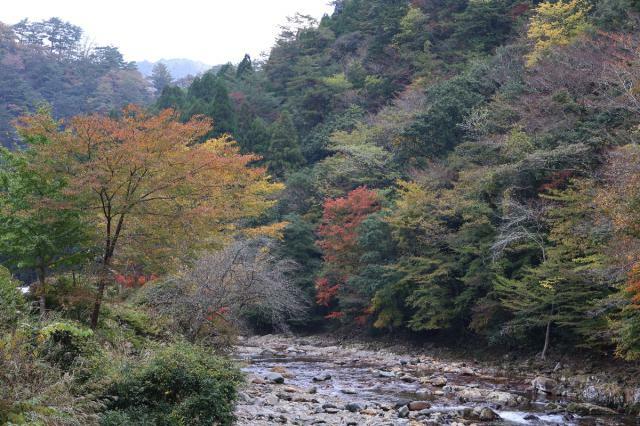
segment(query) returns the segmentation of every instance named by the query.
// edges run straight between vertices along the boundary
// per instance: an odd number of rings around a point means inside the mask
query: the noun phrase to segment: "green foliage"
[[[283,112],[278,119],[272,126],[270,130],[270,143],[268,151],[266,155],[266,162],[271,172],[280,177],[283,177],[287,171],[294,170],[304,164],[304,158],[301,151],[298,136],[291,117],[287,112]]]
[[[221,359],[204,350],[185,343],[177,343],[159,351],[149,359],[129,365],[121,374],[120,378],[109,387],[104,396],[110,400],[101,423],[105,425],[145,424],[166,425],[209,425],[213,424],[230,425],[233,421],[233,404],[236,395],[235,388],[241,378],[240,372],[228,362]]]
[[[26,315],[27,310],[27,306],[23,297],[18,287],[19,283],[15,280],[7,269],[0,265],[0,331],[7,331],[15,329],[20,319]]]
[[[93,349],[91,339],[94,335],[93,331],[77,323],[66,321],[59,321],[48,324],[39,330],[36,338],[38,342],[38,350],[41,357],[49,362],[58,366],[64,370],[69,370],[80,355],[88,355]]]
[[[495,83],[488,78],[488,67],[482,63],[472,67],[469,71],[428,89],[427,94],[428,107],[406,131],[403,136],[402,149],[407,157],[422,156],[436,156],[445,154],[451,150],[460,143],[464,133],[460,125],[468,117],[472,110],[488,100],[497,88]]]

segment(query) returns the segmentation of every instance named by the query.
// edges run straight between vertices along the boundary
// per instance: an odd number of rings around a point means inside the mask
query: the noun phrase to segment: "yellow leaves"
[[[134,259],[144,264],[155,263],[159,271],[168,268],[171,262],[199,248],[219,247],[229,234],[235,233],[238,221],[259,216],[275,204],[274,194],[283,189],[283,185],[271,183],[265,169],[250,166],[259,158],[253,155],[243,155],[235,142],[228,135],[199,143],[211,128],[210,120],[198,116],[183,124],[175,112],[168,110],[153,116],[133,106],[124,110],[119,118],[96,115],[74,117],[63,131],[58,130],[46,115],[31,118],[22,128],[23,132],[36,137],[46,131],[50,144],[36,147],[36,155],[43,159],[54,159],[50,165],[52,172],[67,177],[69,184],[69,195],[79,209],[95,212],[95,227],[102,232],[102,239],[118,244],[117,255],[125,260]],[[279,224],[254,231],[263,235],[278,235]]]
[[[250,238],[261,237],[261,236],[266,237],[277,239],[282,239],[284,230],[288,226],[289,222],[279,222],[273,224],[262,226],[250,228],[243,230],[243,234]]]
[[[553,3],[548,1],[541,3],[535,10],[535,14],[531,19],[527,36],[534,44],[533,50],[527,57],[527,66],[534,66],[542,57],[546,53],[553,47],[566,45],[570,43],[586,31],[589,27],[587,20],[587,14],[589,10],[589,6],[582,0],[561,0]]]

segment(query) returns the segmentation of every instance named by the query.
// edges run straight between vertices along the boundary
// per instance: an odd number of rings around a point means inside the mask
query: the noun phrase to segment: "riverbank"
[[[546,362],[541,367],[532,362],[503,359],[490,361],[447,357],[441,349],[431,351],[403,346],[385,347],[382,343],[368,344],[340,341],[326,336],[292,337],[267,335],[242,339],[236,353],[247,374],[247,383],[241,391],[236,413],[239,425],[296,424],[302,425],[323,424],[347,425],[480,424],[635,424],[635,417],[624,415],[620,408],[637,405],[640,400],[640,389],[613,382],[604,372],[571,369],[561,363],[549,368]]]

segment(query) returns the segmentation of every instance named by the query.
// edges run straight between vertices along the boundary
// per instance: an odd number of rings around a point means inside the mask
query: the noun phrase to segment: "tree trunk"
[[[91,322],[90,324],[92,329],[96,329],[100,313],[101,307],[102,302],[106,285],[106,276],[103,274],[98,285],[96,298],[95,301],[94,306],[91,317]]]
[[[46,283],[45,268],[43,267],[38,268],[39,290],[39,301],[40,319],[44,319],[46,312]]]
[[[100,280],[98,284],[96,297],[91,317],[90,324],[91,328],[95,330],[97,326],[104,294],[106,288],[108,277],[108,268],[110,264],[111,258],[110,256],[105,256],[103,263],[102,272],[100,276]]]
[[[546,359],[546,355],[549,347],[550,339],[550,333],[553,320],[554,305],[552,302],[550,316],[547,323],[545,335],[545,339],[544,346],[542,352],[541,357],[544,361]]]

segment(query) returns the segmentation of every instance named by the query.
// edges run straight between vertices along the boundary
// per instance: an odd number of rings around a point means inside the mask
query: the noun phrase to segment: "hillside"
[[[640,0],[335,0],[333,12],[318,21],[303,15],[291,17],[262,62],[240,52],[235,61],[177,81],[166,63],[157,63],[147,79],[113,47],[81,49],[81,29],[58,19],[0,27],[0,126],[3,145],[19,144],[0,153],[0,424],[195,425],[350,424],[633,424],[640,409],[640,115]],[[229,357],[244,361],[242,373]]]
[[[14,131],[13,121],[23,114],[34,111],[41,104],[46,103],[51,106],[56,117],[69,117],[91,111],[108,112],[132,103],[144,105],[149,103],[151,99],[145,80],[132,64],[126,63],[117,48],[110,46],[97,46],[87,50],[82,41],[82,29],[55,18],[46,21],[36,22],[23,21],[13,27],[0,23],[0,100],[0,137],[3,145],[8,146],[17,141]]]
[[[409,330],[417,336],[481,337],[490,345],[530,345],[546,354],[550,347],[579,345],[607,351],[617,347],[618,355],[635,359],[635,235],[628,232],[633,195],[636,117],[633,90],[637,81],[637,10],[634,2],[623,0],[545,2],[389,1],[338,1],[334,14],[317,23],[299,16],[283,31],[265,64],[254,65],[247,56],[237,67],[229,66],[196,79],[187,90],[167,88],[155,106],[177,108],[185,118],[201,113],[212,117],[219,133],[232,133],[245,151],[262,154],[265,167],[288,184],[275,217],[289,220],[282,253],[300,263],[305,271],[295,279],[315,300],[319,323],[347,326],[356,322],[365,330]],[[625,185],[631,198],[617,199]]]

